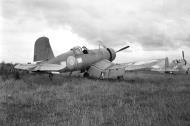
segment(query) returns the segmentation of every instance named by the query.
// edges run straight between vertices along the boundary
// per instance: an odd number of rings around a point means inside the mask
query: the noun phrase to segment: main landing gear
[[[49,78],[52,82],[53,78],[53,74],[51,73],[49,73]]]
[[[187,76],[189,74],[189,70],[187,70],[186,72]]]
[[[88,78],[89,77],[89,73],[87,72],[86,71],[83,75],[83,77]]]

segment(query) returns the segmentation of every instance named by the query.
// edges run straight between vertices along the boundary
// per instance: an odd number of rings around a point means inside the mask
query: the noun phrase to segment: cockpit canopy
[[[80,46],[76,46],[72,48],[71,51],[73,51],[75,55],[86,54],[88,53],[88,49],[84,46],[81,48]]]

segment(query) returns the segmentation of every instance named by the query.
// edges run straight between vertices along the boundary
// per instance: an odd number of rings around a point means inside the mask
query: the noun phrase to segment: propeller
[[[182,51],[182,56],[186,66],[187,62],[187,60],[186,62],[184,55],[184,51]]]
[[[108,48],[102,43],[104,42],[100,40],[96,41],[99,42],[99,47],[100,45],[104,48]],[[116,53],[124,50],[130,47],[131,46],[126,46],[116,51]],[[130,41],[130,43],[131,43],[131,42]]]
[[[131,46],[126,46],[116,51],[116,53],[124,50],[130,47]]]
[[[100,44],[103,48],[107,48],[103,43],[103,41],[99,40],[98,41],[100,47]]]

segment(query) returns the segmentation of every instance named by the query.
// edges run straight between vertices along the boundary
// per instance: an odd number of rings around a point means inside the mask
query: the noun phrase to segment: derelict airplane
[[[190,70],[190,65],[187,61],[184,56],[184,51],[182,51],[182,59],[176,59],[171,61],[173,62],[169,62],[169,61],[168,57],[160,59],[144,61],[134,62],[127,63],[123,64],[125,65],[125,70],[128,71],[139,71],[139,70],[143,71],[147,70],[145,71],[153,71],[163,73],[176,74],[180,73],[178,74],[185,73],[183,74],[188,74]]]
[[[170,64],[168,60],[168,67],[166,69],[167,72],[172,73],[184,73],[188,74],[190,70],[190,64],[186,62],[188,61],[186,60],[184,55],[184,51],[182,51],[182,59],[177,59],[173,60]]]
[[[61,73],[68,72],[72,73],[74,71],[81,71],[81,73],[85,73],[82,75],[85,77],[91,76],[97,78],[121,78],[125,75],[126,71],[135,71],[148,69],[150,71],[167,72],[171,72],[176,71],[173,64],[169,64],[168,58],[159,59],[153,60],[146,62],[135,62],[123,64],[115,64],[111,62],[116,58],[116,53],[124,50],[130,47],[128,46],[124,47],[116,51],[114,49],[105,47],[103,48],[96,49],[90,50],[85,47],[74,47],[70,50],[69,51],[55,57],[52,50],[49,41],[50,40],[46,37],[41,37],[36,40],[34,48],[34,59],[33,59],[36,64],[19,64],[14,67],[17,69],[26,70],[31,72],[42,73],[48,73],[51,80],[53,75],[52,73],[57,72]],[[183,59],[184,59],[184,53],[183,55]],[[185,66],[187,64],[185,61]],[[178,65],[176,66],[182,66],[180,65],[176,64]],[[189,72],[189,67],[188,70]]]
[[[95,63],[97,68],[99,64],[100,69],[104,69],[108,67],[115,58],[116,57],[116,53],[126,49],[130,47],[128,46],[124,47],[117,51],[113,51],[115,50],[111,48],[105,48],[89,50],[85,47],[82,47],[82,48],[78,46],[73,48],[69,51],[55,57],[52,50],[49,41],[50,40],[46,37],[40,37],[40,38],[36,40],[34,48],[34,59],[33,59],[36,64],[19,64],[15,66],[16,69],[20,69],[29,71],[34,72],[40,72],[49,73],[49,77],[51,78],[52,76],[52,72],[58,72],[62,73],[65,72],[80,71],[85,74],[84,75],[85,77],[90,75],[89,74],[89,70],[94,73],[95,69],[94,71],[91,66]]]

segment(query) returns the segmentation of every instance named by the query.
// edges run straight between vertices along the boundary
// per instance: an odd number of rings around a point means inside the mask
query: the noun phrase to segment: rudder
[[[165,59],[165,71],[167,71],[169,67],[169,60],[167,56]]]
[[[47,37],[41,37],[37,39],[34,46],[34,62],[39,61],[50,60],[48,59],[54,58],[54,55],[52,49],[50,45],[49,40]]]

